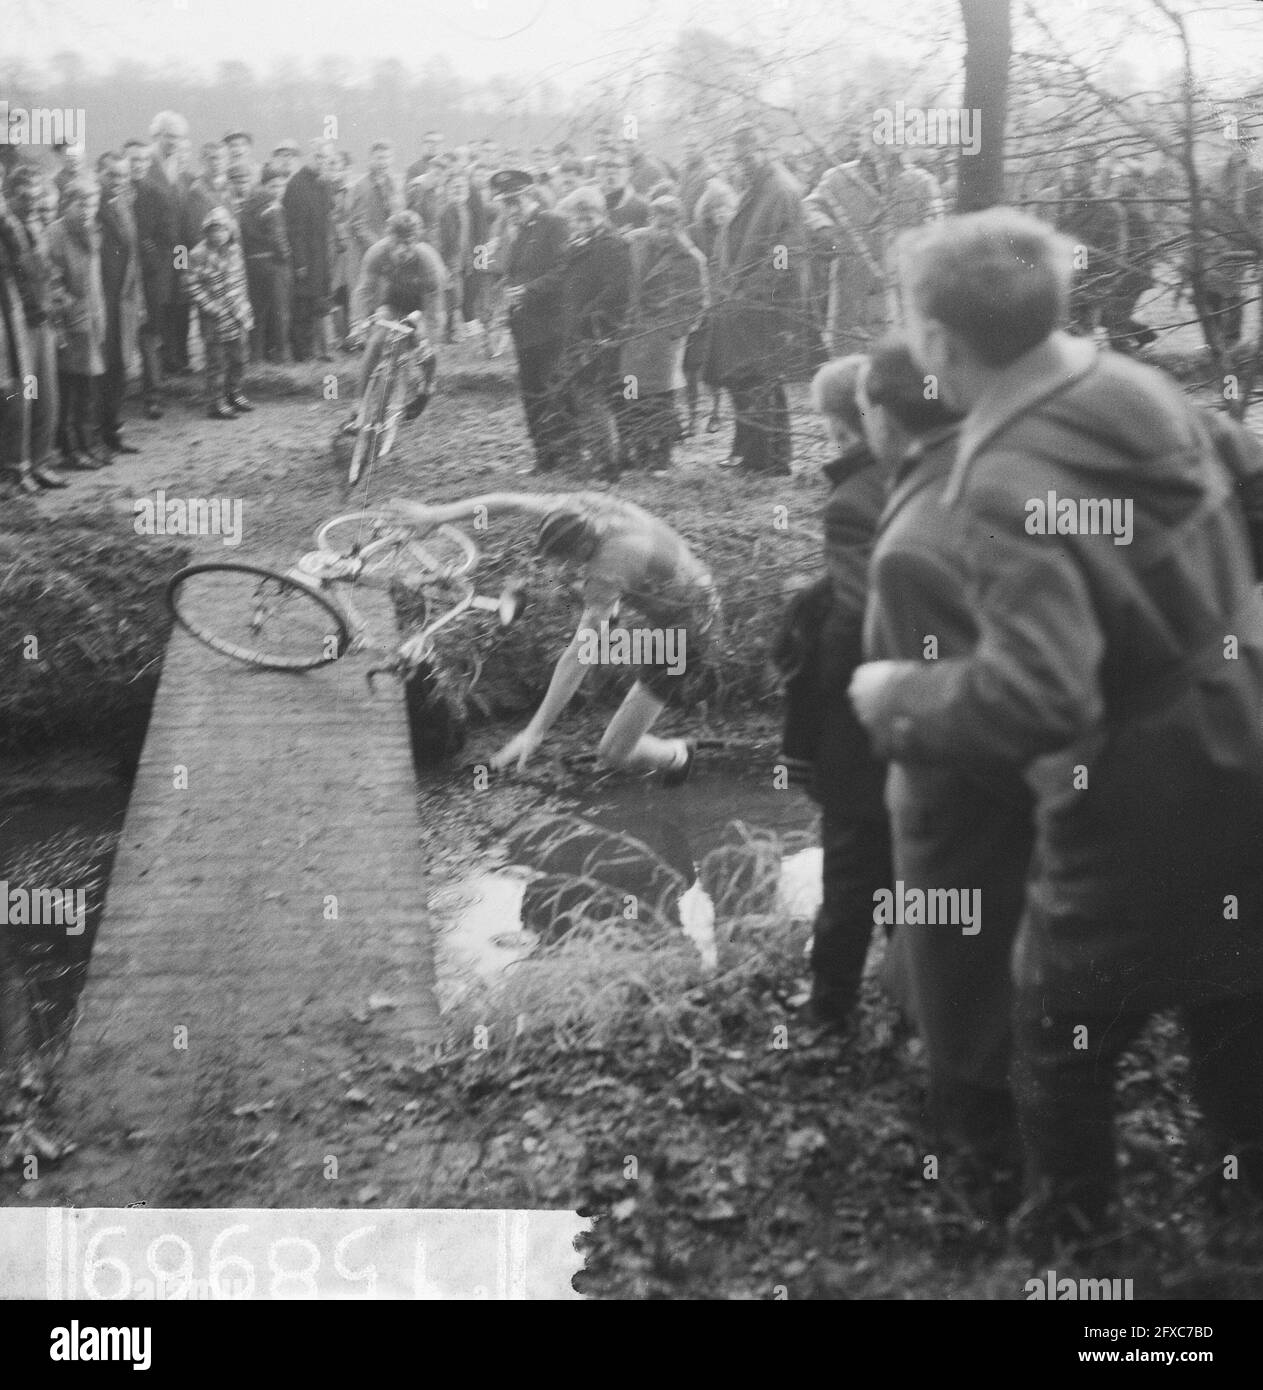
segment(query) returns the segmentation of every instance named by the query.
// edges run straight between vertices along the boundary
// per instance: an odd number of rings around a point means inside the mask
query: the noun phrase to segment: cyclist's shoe
[[[665,770],[661,775],[661,782],[664,787],[674,787],[683,785],[690,777],[696,758],[696,745],[691,741],[686,741],[686,757],[682,765]]]
[[[237,413],[227,401],[216,401],[209,408],[207,412],[208,419],[231,420],[237,418]]]
[[[254,408],[253,404],[243,393],[238,392],[228,396],[228,402],[234,410],[244,413],[251,412]]]
[[[404,407],[403,413],[405,420],[412,421],[419,417],[429,403],[430,397],[430,392],[422,391],[411,398]]]

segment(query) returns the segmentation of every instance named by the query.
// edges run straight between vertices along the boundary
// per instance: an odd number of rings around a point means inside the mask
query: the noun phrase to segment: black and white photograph
[[[173,1372],[201,1355],[162,1325],[161,1303],[228,1337],[251,1304],[358,1301],[825,1301],[921,1305],[880,1334],[931,1338],[935,1305],[1049,1301],[1075,1304],[1019,1323],[1047,1364],[1225,1362],[1241,1347],[1231,1307],[1263,1298],[1263,15],[1256,0],[335,0],[0,0],[0,1289],[38,1369],[81,1360]]]

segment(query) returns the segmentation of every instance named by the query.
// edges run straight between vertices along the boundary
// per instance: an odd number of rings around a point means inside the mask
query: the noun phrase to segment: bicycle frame
[[[424,315],[418,310],[403,320],[374,319],[374,330],[385,332],[385,341],[364,388],[357,415],[355,444],[350,467],[349,485],[354,486],[367,469],[390,453],[404,405],[397,401],[397,382],[406,344],[420,334],[424,325]]]
[[[368,626],[346,591],[359,582],[388,588],[392,575],[398,579],[405,553],[432,574],[408,585],[418,591],[435,582],[458,587],[458,598],[444,611],[399,645],[389,662],[371,668],[365,675],[371,691],[374,676],[387,672],[405,679],[434,654],[434,635],[472,610],[496,612],[505,626],[517,617],[523,602],[520,591],[511,585],[497,598],[478,594],[470,575],[480,559],[477,546],[464,532],[453,526],[440,527],[437,532],[456,544],[463,554],[449,565],[436,565],[411,527],[373,520],[368,523],[373,536],[363,546],[357,541],[348,553],[328,548],[327,537],[335,527],[353,521],[364,525],[363,518],[354,513],[332,518],[316,531],[318,549],[302,555],[291,575],[326,592],[341,590],[336,596],[352,630],[351,650],[374,648]],[[374,566],[373,562],[393,553],[395,563]]]

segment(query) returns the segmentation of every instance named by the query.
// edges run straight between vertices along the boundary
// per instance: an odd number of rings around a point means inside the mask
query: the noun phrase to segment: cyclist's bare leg
[[[663,771],[682,766],[688,755],[688,744],[681,738],[666,739],[652,735],[648,732],[665,707],[665,703],[638,681],[633,686],[603,734],[597,752],[598,762],[604,766],[629,771]]]

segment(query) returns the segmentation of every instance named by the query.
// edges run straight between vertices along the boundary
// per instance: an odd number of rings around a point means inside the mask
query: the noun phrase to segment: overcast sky
[[[327,54],[341,54],[365,71],[374,60],[395,56],[416,67],[437,53],[444,54],[461,76],[477,80],[502,72],[547,75],[568,89],[603,76],[649,51],[666,46],[681,26],[698,25],[760,48],[788,41],[821,46],[868,44],[875,25],[907,34],[910,45],[930,28],[935,10],[956,16],[955,0],[923,0],[916,6],[861,0],[0,0],[6,15],[20,14],[19,24],[6,23],[5,49],[39,62],[61,49],[77,49],[94,65],[109,66],[120,57],[177,62],[208,70],[225,59],[240,59],[264,71],[280,56],[309,62]],[[1263,3],[1230,8],[1207,0],[1196,22],[1196,37],[1207,80],[1238,70],[1263,81]],[[1101,0],[1052,0],[1044,7],[1057,31],[1078,36],[1090,47]],[[1135,38],[1127,56],[1143,70],[1170,62],[1170,52]],[[888,36],[878,48],[890,53]]]

